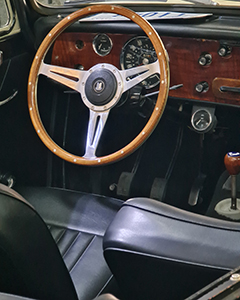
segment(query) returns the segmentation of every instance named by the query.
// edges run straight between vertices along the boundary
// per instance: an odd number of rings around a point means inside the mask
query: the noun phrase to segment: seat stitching
[[[65,227],[56,238],[55,241],[57,245],[61,240],[66,232],[67,229]]]
[[[109,279],[108,279],[101,289],[97,295],[98,297],[102,292],[111,280],[113,277],[112,273]]]
[[[99,237],[103,237],[103,235],[101,234],[96,233],[88,231],[80,230],[76,228],[72,227],[68,227],[67,230],[78,231],[82,233],[84,233],[97,236]],[[59,228],[63,228],[64,225],[60,225],[52,223],[48,223],[50,222],[46,223],[51,226]]]
[[[76,261],[73,265],[69,270],[69,273],[71,273],[81,259],[85,254],[95,239],[97,237],[95,236],[94,235],[85,249],[82,254],[79,254],[81,255],[77,257]]]
[[[64,253],[62,253],[62,257],[64,258],[67,254],[69,251],[73,246],[76,242],[76,241],[79,237],[81,233],[82,232],[78,232],[70,242],[70,243]]]

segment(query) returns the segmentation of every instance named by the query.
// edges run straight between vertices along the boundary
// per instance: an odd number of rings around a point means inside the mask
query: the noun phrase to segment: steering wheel
[[[144,19],[134,12],[124,7],[109,5],[94,5],[79,10],[66,17],[57,24],[47,35],[40,46],[36,54],[31,67],[28,83],[28,103],[31,119],[35,129],[40,138],[47,147],[55,154],[67,161],[81,165],[101,165],[111,163],[120,160],[135,151],[150,135],[160,120],[166,104],[169,87],[169,68],[167,54],[162,42],[160,38],[152,26]],[[50,47],[59,35],[69,26],[78,20],[91,14],[102,13],[115,13],[126,17],[139,25],[149,38],[156,52],[157,57],[157,61],[148,65],[144,65],[125,70],[119,70],[113,65],[105,63],[95,65],[88,70],[79,70],[52,65],[44,63],[44,58]],[[80,93],[82,100],[89,110],[89,116],[87,136],[84,156],[76,156],[66,151],[54,142],[45,130],[40,117],[37,101],[37,87],[39,74],[42,74]],[[144,128],[131,142],[121,149],[111,154],[101,157],[97,157],[95,153],[110,111],[117,104],[120,99],[122,94],[155,73],[160,73],[160,79],[159,92],[156,104],[150,117]]]

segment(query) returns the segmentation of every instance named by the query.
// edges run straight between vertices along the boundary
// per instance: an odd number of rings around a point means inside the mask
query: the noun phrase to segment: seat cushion
[[[184,211],[166,204],[145,198],[137,198],[125,202],[106,232],[104,239],[104,252],[108,263],[122,291],[126,293],[125,298],[130,300],[161,299],[170,299],[174,300],[184,299],[231,269],[240,265],[240,224],[207,217]]]
[[[91,195],[78,192],[54,188],[29,188],[23,187],[17,189],[33,206],[47,224],[53,237],[56,242],[68,269],[76,289],[79,299],[84,300],[92,299],[100,294],[104,292],[109,292],[116,293],[115,288],[115,282],[111,273],[103,257],[102,242],[103,236],[108,226],[115,216],[122,204],[122,200],[95,195]]]
[[[129,250],[136,251],[165,258],[193,264],[197,264],[214,268],[229,270],[240,265],[240,257],[239,253],[240,245],[240,223],[235,223],[204,216],[182,210],[160,202],[146,198],[138,198],[126,201],[109,228],[106,234],[104,243],[105,249],[114,247]]]

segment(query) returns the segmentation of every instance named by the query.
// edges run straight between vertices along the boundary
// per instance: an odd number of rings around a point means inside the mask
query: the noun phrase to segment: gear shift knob
[[[231,209],[237,209],[237,198],[236,194],[237,190],[236,183],[236,174],[237,176],[240,172],[240,153],[238,152],[230,152],[226,154],[224,160],[225,166],[227,170],[231,176]]]
[[[230,175],[238,175],[240,172],[240,153],[238,152],[230,152],[226,154],[224,160],[225,166]]]

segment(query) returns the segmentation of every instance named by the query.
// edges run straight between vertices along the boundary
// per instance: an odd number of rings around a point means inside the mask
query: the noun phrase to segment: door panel
[[[18,16],[15,8],[11,4],[9,0],[0,0],[0,97],[0,180],[3,173],[10,173],[17,178],[17,182],[21,184],[45,184],[45,172],[43,160],[46,156],[45,148],[37,137],[33,129],[28,112],[27,103],[27,81],[33,55],[33,48],[29,47],[29,42],[25,33],[23,34],[19,25]]]

